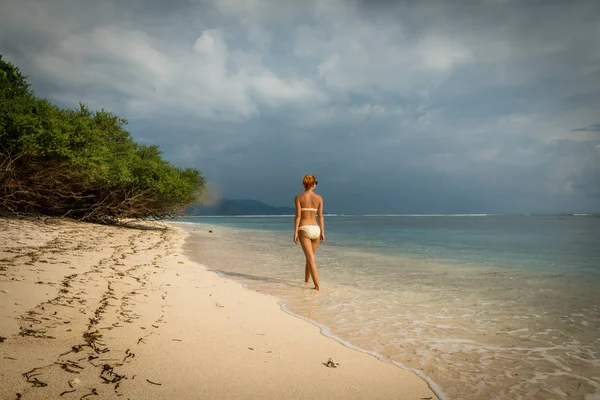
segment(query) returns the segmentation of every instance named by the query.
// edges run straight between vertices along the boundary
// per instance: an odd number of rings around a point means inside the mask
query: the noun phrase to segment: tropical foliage
[[[3,60],[0,54],[0,211],[7,213],[65,216],[84,220],[108,222],[124,218],[162,218],[176,216],[196,200],[205,182],[199,171],[191,168],[181,169],[164,160],[158,147],[138,144],[124,128],[125,120],[107,111],[92,111],[81,103],[78,109],[63,109],[42,98],[37,97],[17,67]]]

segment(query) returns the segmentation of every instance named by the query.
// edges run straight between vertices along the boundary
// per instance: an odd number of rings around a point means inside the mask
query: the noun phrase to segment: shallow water
[[[327,241],[317,249],[317,261],[323,290],[319,294],[304,283],[304,259],[300,247],[291,242],[291,218],[195,218],[181,225],[192,234],[184,247],[190,257],[254,289],[280,298],[287,310],[326,327],[331,335],[404,366],[417,370],[437,385],[441,397],[452,399],[592,399],[600,393],[600,248],[600,217],[557,217],[422,217],[339,217],[326,219]]]

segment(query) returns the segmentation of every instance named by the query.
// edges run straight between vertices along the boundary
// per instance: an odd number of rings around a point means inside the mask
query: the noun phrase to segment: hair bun
[[[305,189],[308,189],[313,186],[316,181],[316,179],[313,174],[309,174],[305,175],[302,181],[303,185]]]

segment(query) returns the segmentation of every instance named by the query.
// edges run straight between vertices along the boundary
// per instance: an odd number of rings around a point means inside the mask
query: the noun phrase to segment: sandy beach
[[[437,399],[435,395],[423,380],[413,373],[347,347],[320,334],[319,328],[282,311],[276,299],[244,288],[238,283],[221,277],[184,257],[181,247],[187,235],[182,230],[158,223],[133,223],[123,226],[108,226],[80,223],[66,220],[0,219],[0,399],[103,398],[159,399],[237,399],[241,398],[280,399]]]

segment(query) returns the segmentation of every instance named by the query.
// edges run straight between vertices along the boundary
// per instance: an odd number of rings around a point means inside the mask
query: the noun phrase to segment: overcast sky
[[[600,2],[540,0],[432,1],[334,0],[94,0],[2,0],[0,15],[0,53],[27,74],[35,92],[65,107],[75,107],[81,101],[96,109],[104,108],[130,120],[128,128],[137,142],[159,144],[166,158],[178,166],[200,168],[214,192],[228,198],[252,198],[276,205],[293,205],[293,196],[302,190],[301,179],[306,172],[316,174],[327,212],[364,213],[600,212]]]

